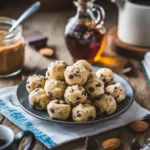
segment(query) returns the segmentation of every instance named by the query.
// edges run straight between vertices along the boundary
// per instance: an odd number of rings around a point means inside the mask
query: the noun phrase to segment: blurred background
[[[41,0],[41,7],[39,11],[26,20],[23,24],[23,32],[24,34],[29,33],[33,31],[37,31],[41,32],[46,36],[48,37],[48,44],[52,46],[54,45],[57,49],[56,54],[56,59],[68,59],[68,63],[72,63],[72,58],[71,58],[69,53],[67,50],[64,40],[64,33],[65,27],[69,19],[70,18],[76,14],[76,8],[73,4],[73,0],[54,0],[56,1],[50,0]],[[0,16],[3,16],[12,18],[17,19],[23,11],[24,11],[36,0],[1,0],[0,3]],[[116,5],[110,2],[112,1],[108,0],[104,0],[106,1],[101,0],[97,0],[95,3],[100,5],[104,8],[106,13],[105,26],[107,30],[108,31],[112,26],[117,24],[118,15],[118,11]],[[104,51],[104,54],[108,52]],[[64,51],[66,51],[64,56]],[[58,56],[57,54],[58,52],[59,54]]]

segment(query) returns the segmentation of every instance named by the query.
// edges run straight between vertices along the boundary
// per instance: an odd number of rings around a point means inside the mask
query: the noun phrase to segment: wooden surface
[[[72,63],[72,59],[66,48],[63,37],[64,33],[64,28],[66,24],[68,19],[75,13],[75,10],[67,10],[69,11],[53,12],[39,12],[33,16],[24,23],[24,33],[26,33],[35,30],[41,31],[44,34],[49,37],[48,45],[56,47],[56,54],[55,58],[48,59],[48,58],[42,56],[36,51],[28,46],[26,46],[26,62],[25,67],[31,70],[31,72],[45,68],[52,61],[56,59],[61,59],[65,61],[70,64]],[[137,72],[137,76],[128,78],[122,74],[123,65],[128,60],[125,58],[116,56],[107,45],[103,54],[104,55],[109,55],[113,56],[111,59],[107,57],[103,57],[100,64],[98,65],[103,66],[110,67],[116,72],[127,79],[133,86],[136,93],[136,101],[144,107],[150,110],[150,87],[148,87],[139,62],[135,60],[131,60],[135,67]],[[102,141],[108,138],[115,137],[120,138],[122,142],[122,148],[119,150],[129,150],[129,145],[132,139],[134,138],[138,139],[141,144],[146,143],[147,139],[150,135],[150,129],[146,132],[140,134],[136,134],[130,131],[127,126],[119,128],[97,135],[96,137],[101,146]],[[14,3],[14,0],[13,3],[8,5],[9,6],[3,7],[0,11],[0,15],[10,17],[17,18],[22,11],[27,7],[27,4],[23,4],[22,7],[19,3]],[[112,25],[117,24],[117,11],[115,6],[110,3],[111,2],[107,0],[101,4],[105,7],[107,19],[106,17],[106,26],[108,30]],[[82,150],[84,143],[84,138],[76,141],[70,142],[61,146],[53,149],[55,150]],[[21,78],[21,74],[11,78],[5,79],[0,79],[0,88],[7,87],[20,84]],[[0,116],[0,123],[2,119],[2,124],[6,125],[13,129],[14,133],[18,133],[20,129],[8,120],[1,115]],[[37,141],[34,150],[47,150],[47,148]],[[19,150],[23,150],[24,146],[29,141],[27,137],[22,143]]]
[[[143,59],[146,52],[150,51],[150,48],[139,47],[127,44],[122,41],[118,38],[117,31],[117,26],[114,26],[109,30],[108,35],[108,44],[111,49],[112,50],[121,55],[128,57],[134,58],[136,57],[138,59]]]

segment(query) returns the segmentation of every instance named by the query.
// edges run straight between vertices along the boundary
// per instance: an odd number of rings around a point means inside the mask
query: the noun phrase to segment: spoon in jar
[[[9,32],[11,32],[20,24],[26,19],[34,13],[39,9],[41,3],[40,2],[36,2],[28,8],[18,19],[12,26],[9,30]]]

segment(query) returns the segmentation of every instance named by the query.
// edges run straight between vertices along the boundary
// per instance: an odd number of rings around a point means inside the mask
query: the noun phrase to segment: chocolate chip
[[[82,93],[82,95],[86,96],[87,94],[86,90],[85,89]]]
[[[117,87],[114,88],[117,89]]]
[[[94,120],[94,117],[92,116],[88,116],[88,121],[90,121]]]
[[[89,87],[88,91],[89,89],[89,92],[94,92],[96,90],[92,87]]]
[[[59,104],[60,104],[60,101],[58,100],[54,103]]]
[[[30,86],[27,87],[30,89]]]
[[[48,92],[48,96],[51,98],[52,97],[52,93],[50,92]]]
[[[100,87],[102,85],[99,83],[95,85],[97,86],[95,87]]]
[[[75,90],[71,89],[70,92],[71,93]]]
[[[104,110],[103,115],[107,115],[107,111],[105,111]]]
[[[53,113],[54,113],[54,109],[52,108],[50,108],[50,112]]]
[[[76,100],[80,100],[82,98],[78,97],[77,96]]]
[[[101,74],[101,78],[102,77],[105,75]]]
[[[69,76],[69,79],[73,79],[73,75],[71,73]]]
[[[85,141],[84,148],[84,150],[99,150],[100,148],[98,141],[93,137],[87,137]]]
[[[93,77],[91,73],[89,77],[89,78]]]
[[[106,81],[104,77],[103,82],[105,82]]]
[[[119,98],[119,95],[115,97],[115,99]]]
[[[81,116],[80,111],[77,111],[77,115],[75,116],[80,117]]]
[[[110,93],[108,92],[105,93],[108,95],[110,95]]]
[[[33,106],[34,105],[36,107],[41,107],[39,103],[40,102],[34,102]]]
[[[78,69],[76,72],[77,73],[79,73]]]
[[[38,87],[35,91],[36,92],[40,90]]]

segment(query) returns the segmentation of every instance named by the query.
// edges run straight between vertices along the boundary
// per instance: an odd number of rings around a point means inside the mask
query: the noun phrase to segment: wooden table
[[[68,19],[75,13],[75,10],[67,10],[69,11],[47,12],[39,12],[26,21],[23,25],[24,29],[24,33],[31,32],[29,31],[37,30],[41,32],[45,35],[49,37],[48,45],[56,47],[56,57],[49,59],[40,55],[39,53],[27,45],[26,48],[26,61],[25,66],[33,71],[36,71],[46,67],[52,61],[56,59],[61,59],[65,61],[70,64],[72,63],[72,59],[66,48],[63,37],[64,33],[64,29]],[[103,63],[99,63],[100,66],[110,67],[116,72],[127,79],[133,86],[136,93],[136,101],[142,106],[150,110],[150,88],[147,84],[141,67],[139,62],[134,60],[129,59],[133,62],[138,74],[137,77],[132,77],[128,78],[122,74],[123,65],[125,64],[128,58],[118,57],[118,62],[114,66]],[[141,144],[146,143],[147,141],[147,137],[150,136],[150,129],[146,132],[139,134],[134,133],[125,126],[120,128],[116,129],[97,135],[96,137],[99,141],[100,145],[103,140],[108,138],[115,137],[120,138],[122,142],[122,146],[121,150],[129,150],[129,145],[132,139],[134,138],[138,139]],[[0,15],[15,18],[17,18],[22,11],[28,6],[25,4],[20,7],[20,3],[14,3],[7,6],[0,10]],[[116,24],[117,19],[116,8],[111,4],[106,1],[108,3],[107,5],[103,4],[105,8],[107,13],[106,24],[108,30],[112,25]],[[84,143],[84,138],[73,142],[68,143],[53,149],[56,150],[82,150]],[[7,87],[20,84],[21,79],[21,74],[11,78],[5,79],[0,79],[0,88]],[[18,133],[20,129],[17,127],[7,119],[0,114],[0,120],[2,120],[2,124],[8,126],[13,129],[14,133]],[[45,150],[47,149],[44,145],[37,141],[35,146],[33,150]],[[116,56],[109,48],[109,44],[107,44],[103,55],[107,55]],[[20,146],[20,150],[23,150],[24,145],[29,141],[26,137]],[[40,64],[39,62],[40,59]]]

